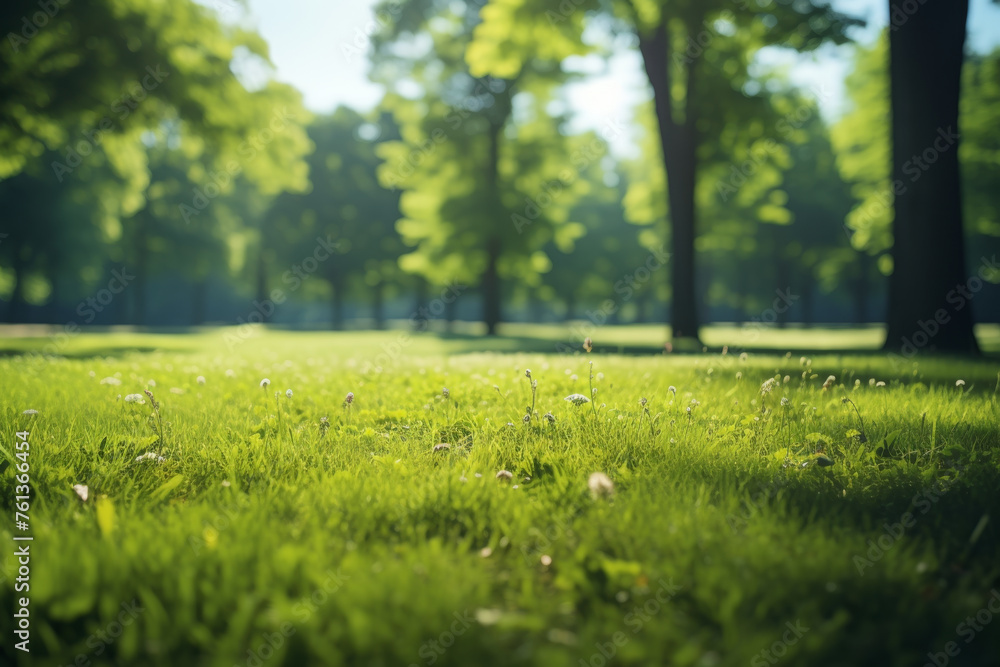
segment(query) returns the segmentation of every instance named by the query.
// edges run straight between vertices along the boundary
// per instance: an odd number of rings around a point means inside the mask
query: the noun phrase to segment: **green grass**
[[[1000,584],[1000,363],[919,356],[900,363],[872,353],[800,353],[615,354],[655,343],[659,334],[610,330],[592,355],[552,353],[555,340],[579,346],[566,331],[523,329],[486,345],[468,336],[409,336],[399,331],[337,334],[264,332],[230,346],[235,330],[209,330],[186,336],[132,334],[80,335],[60,346],[60,358],[27,353],[52,341],[26,338],[3,340],[0,460],[3,500],[0,624],[5,660],[18,665],[555,665],[922,665],[955,641],[953,664],[992,665],[1000,648],[1000,621],[987,605]],[[31,519],[31,655],[13,650],[14,560],[15,431],[30,431]],[[594,471],[613,479],[614,494],[594,496],[587,487]],[[118,396],[152,390],[161,422],[150,404],[126,404]],[[596,402],[574,406],[563,397],[589,393],[592,361]],[[526,368],[538,383],[533,418],[522,420],[533,399]],[[72,485],[88,484],[89,500],[82,502]],[[771,393],[760,394],[767,378],[778,378]],[[147,451],[164,459],[135,461]]]

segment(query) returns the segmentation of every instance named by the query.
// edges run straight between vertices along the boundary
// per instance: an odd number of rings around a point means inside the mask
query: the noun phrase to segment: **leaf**
[[[101,532],[102,536],[107,537],[113,532],[115,524],[115,513],[112,501],[106,497],[99,497],[96,502],[96,516],[98,525]]]
[[[160,500],[166,497],[170,492],[176,488],[183,482],[184,476],[178,473],[151,493],[151,498],[154,500]]]

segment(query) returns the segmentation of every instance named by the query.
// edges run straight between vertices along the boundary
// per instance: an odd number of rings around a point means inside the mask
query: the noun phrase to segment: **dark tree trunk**
[[[385,329],[384,309],[384,284],[381,281],[373,287],[373,313],[374,325],[376,330],[381,330]]]
[[[263,245],[258,252],[256,282],[256,299],[258,304],[265,304],[269,298],[266,260]],[[270,322],[271,309],[258,308],[263,322]]]
[[[501,320],[501,289],[497,266],[500,254],[500,238],[494,237],[487,241],[488,262],[482,278],[483,292],[484,321],[487,328],[487,335],[496,335],[497,327]]]
[[[482,277],[484,318],[487,329],[487,335],[496,335],[498,325],[501,320],[501,288],[498,270],[498,264],[502,249],[502,239],[497,235],[492,235],[486,240],[487,265]],[[500,216],[500,201],[499,164],[500,136],[503,124],[495,124],[490,126],[489,139],[489,152],[487,168],[487,182],[492,191],[492,197],[498,217]]]
[[[655,111],[658,123],[662,153],[667,179],[667,191],[672,250],[671,284],[672,290],[670,319],[673,338],[698,338],[698,321],[695,276],[695,251],[694,246],[696,222],[695,198],[697,133],[695,125],[693,98],[694,71],[697,58],[687,63],[685,106],[686,112],[682,120],[675,119],[671,94],[672,84],[669,59],[672,51],[667,27],[664,23],[649,35],[640,35],[639,45],[647,75],[653,91]]]
[[[445,324],[445,329],[447,333],[453,333],[455,319],[457,296],[455,299],[446,302],[444,310]]]
[[[868,306],[871,282],[871,258],[865,253],[859,253],[859,263],[860,267],[858,277],[854,282],[853,289],[854,314],[853,319],[856,324],[865,324],[868,320]]]
[[[15,263],[13,268],[14,274],[14,287],[9,304],[8,313],[8,322],[13,323],[18,323],[23,322],[26,315],[26,307],[27,305],[24,294],[24,286],[26,270],[25,263],[15,251]]]
[[[343,312],[345,282],[343,278],[339,276],[335,276],[331,281],[332,287],[331,316],[331,328],[338,331],[343,329],[344,325]]]
[[[149,249],[146,216],[141,214],[134,219],[137,226],[136,231],[133,250],[134,254],[135,278],[132,288],[132,323],[139,326],[146,324],[146,303],[148,283],[148,259]]]
[[[892,116],[893,184],[895,197],[894,240],[894,269],[889,281],[886,349],[900,351],[910,357],[921,349],[968,353],[978,352],[970,307],[957,308],[956,286],[965,285],[968,278],[965,263],[958,138],[959,95],[969,0],[925,0],[914,13],[906,0],[889,0],[890,17],[901,17],[889,32]]]

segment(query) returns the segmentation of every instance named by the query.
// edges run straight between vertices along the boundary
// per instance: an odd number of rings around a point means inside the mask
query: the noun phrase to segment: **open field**
[[[31,654],[13,650],[14,618],[0,617],[5,663],[23,665],[554,665],[854,665],[994,665],[1000,644],[1000,361],[938,358],[925,353],[894,361],[873,352],[784,352],[857,337],[858,348],[877,345],[879,332],[771,332],[743,345],[736,329],[706,330],[707,345],[731,344],[727,354],[656,354],[663,330],[602,328],[589,355],[566,328],[521,327],[493,341],[389,331],[342,333],[207,330],[189,335],[122,333],[0,340],[4,400],[0,406],[4,562],[0,571],[0,606],[9,611],[29,595]],[[17,467],[27,462],[30,476],[30,529],[19,532],[14,523]],[[30,533],[30,592],[15,592],[18,576],[11,537]],[[1000,349],[996,327],[981,330],[984,348]],[[25,354],[56,344],[60,357]],[[563,399],[575,393],[595,398],[578,406]],[[606,473],[614,488],[592,482],[594,472]],[[556,354],[558,342],[579,351]],[[85,502],[73,485],[87,485]]]

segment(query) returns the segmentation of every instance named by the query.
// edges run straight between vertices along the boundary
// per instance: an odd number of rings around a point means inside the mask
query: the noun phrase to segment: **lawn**
[[[4,552],[0,588],[4,662],[19,665],[522,665],[573,667],[613,665],[992,665],[1000,647],[1000,361],[972,361],[918,354],[903,361],[868,352],[787,353],[779,344],[798,347],[794,331],[758,344],[694,354],[666,354],[650,335],[611,329],[588,355],[567,331],[519,330],[489,343],[459,334],[268,332],[226,329],[182,335],[84,334],[56,342],[60,357],[33,354],[56,339],[4,339],[0,453]],[[17,468],[27,461],[30,480],[29,531],[18,531],[14,522]],[[30,654],[13,649],[20,598],[29,597]],[[15,591],[19,576],[14,550],[30,544],[30,591]],[[836,342],[838,332],[801,333]],[[851,339],[878,344],[864,331]]]

